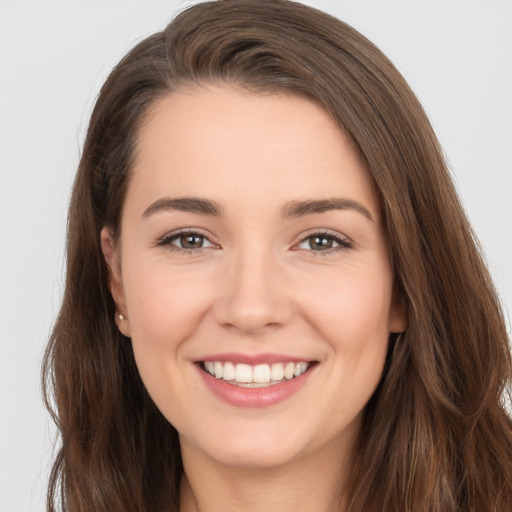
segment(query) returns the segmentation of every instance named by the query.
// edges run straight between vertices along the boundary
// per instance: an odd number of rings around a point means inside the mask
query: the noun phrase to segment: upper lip
[[[260,364],[267,364],[296,362],[313,362],[314,360],[307,357],[293,356],[284,354],[266,353],[255,354],[237,353],[219,353],[217,354],[207,355],[202,358],[198,358],[196,362],[231,362],[235,364],[247,364],[252,366]]]

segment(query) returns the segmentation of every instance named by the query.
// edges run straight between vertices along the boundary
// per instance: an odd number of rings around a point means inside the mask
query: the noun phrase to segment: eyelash
[[[188,236],[189,237],[195,236],[207,241],[214,246],[216,245],[209,240],[207,236],[199,231],[187,229],[184,229],[165,235],[156,242],[155,247],[164,247],[168,250],[172,252],[178,252],[182,254],[197,254],[206,248],[202,247],[194,249],[179,247],[173,244],[172,242],[182,237]]]
[[[303,238],[298,245],[300,245],[307,241],[315,238],[326,239],[330,240],[338,245],[337,247],[331,248],[325,250],[303,249],[309,251],[316,256],[326,256],[333,253],[337,253],[339,251],[346,251],[351,249],[355,246],[350,240],[344,237],[340,236],[340,234],[326,230],[312,232]]]
[[[215,248],[215,244],[209,240],[207,236],[197,230],[184,229],[162,236],[155,244],[156,247],[164,247],[168,250],[174,252],[178,252],[182,254],[197,254],[210,247],[200,247],[195,249],[176,246],[173,242],[178,239],[185,236],[191,237],[195,236],[207,241]],[[297,245],[301,245],[309,240],[316,238],[323,239],[327,239],[338,244],[337,247],[325,249],[326,250],[302,249],[309,251],[315,255],[324,256],[340,251],[352,249],[354,246],[352,242],[345,237],[341,237],[338,233],[325,230],[313,232],[301,239]]]

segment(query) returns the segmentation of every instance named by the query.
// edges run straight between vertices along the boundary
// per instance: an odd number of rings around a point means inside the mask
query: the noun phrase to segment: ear
[[[109,287],[114,301],[116,305],[116,310],[115,321],[121,333],[127,337],[131,337],[130,327],[122,280],[119,253],[115,245],[113,233],[110,227],[104,226],[100,234],[101,247],[109,272]]]
[[[388,320],[388,328],[391,333],[400,333],[405,332],[408,326],[407,316],[407,310],[408,310],[406,301],[402,293],[398,291],[395,285],[393,292],[392,300],[391,302]]]

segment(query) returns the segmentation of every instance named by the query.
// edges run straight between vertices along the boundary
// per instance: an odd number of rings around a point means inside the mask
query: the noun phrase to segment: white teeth
[[[292,379],[294,376],[294,367],[295,367],[294,363],[288,363],[284,368],[284,375],[286,379]]]
[[[215,378],[220,379],[223,377],[223,366],[221,362],[215,362],[214,367]]]
[[[278,363],[279,364],[273,364],[271,368],[271,380],[278,381],[282,380],[284,377],[284,369],[282,364]]]
[[[223,376],[224,380],[235,380],[235,368],[234,364],[230,362],[225,362],[224,365],[223,372]]]
[[[242,383],[248,383],[252,382],[252,366],[245,364],[237,364],[235,367],[235,381]]]
[[[299,376],[305,372],[309,367],[309,363],[305,362],[301,362],[295,363],[291,362],[287,363],[261,364],[253,366],[246,364],[235,364],[231,362],[211,361],[204,362],[204,369],[214,377],[228,381],[232,384],[237,385],[242,385],[248,387],[261,387],[261,385],[273,385],[285,380],[289,380]]]
[[[270,382],[271,373],[270,368],[268,364],[262,364],[254,367],[252,371],[252,381],[259,383],[266,383]]]

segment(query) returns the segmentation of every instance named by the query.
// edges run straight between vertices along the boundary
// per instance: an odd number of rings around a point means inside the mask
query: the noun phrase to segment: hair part
[[[408,332],[391,340],[387,365],[379,387],[367,405],[356,460],[348,488],[349,512],[443,512],[450,510],[506,512],[512,502],[512,424],[502,400],[512,372],[507,333],[497,296],[451,181],[438,141],[419,103],[399,72],[373,44],[345,23],[310,7],[282,0],[223,0],[198,4],[182,12],[162,31],[143,40],[116,66],[102,88],[93,111],[71,197],[67,237],[67,271],[63,303],[45,355],[43,380],[47,408],[51,409],[50,388],[54,397],[56,421],[62,442],[50,479],[47,509],[53,512],[57,503],[70,512],[129,510],[149,511],[178,510],[182,466],[177,432],[154,406],[138,374],[130,342],[120,334],[114,322],[115,306],[108,287],[108,271],[100,246],[100,230],[107,224],[118,238],[123,205],[136,152],[138,133],[157,99],[184,88],[223,83],[257,93],[290,93],[308,98],[327,110],[349,137],[366,164],[380,200],[397,287],[408,307]]]

